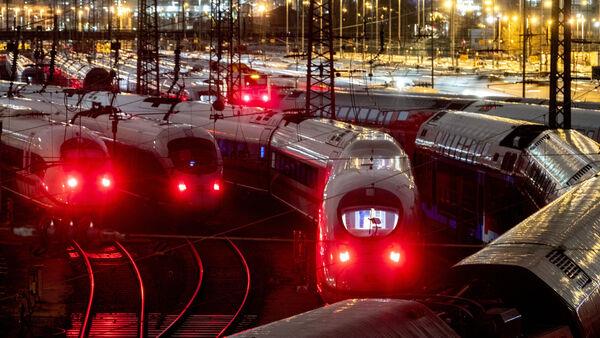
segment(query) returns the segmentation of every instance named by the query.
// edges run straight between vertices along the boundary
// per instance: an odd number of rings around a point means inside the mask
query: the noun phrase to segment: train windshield
[[[172,161],[175,169],[192,174],[202,174],[211,173],[217,170],[217,153],[214,143],[206,139],[189,137],[172,140],[168,143],[169,157]]]
[[[408,158],[396,145],[388,141],[382,140],[371,140],[367,141],[356,141],[349,149],[349,155],[344,166],[344,170],[353,169],[366,169],[389,170],[402,171],[407,170],[410,166]]]
[[[97,168],[103,166],[108,160],[107,154],[100,144],[88,139],[80,138],[73,138],[64,142],[60,149],[61,155],[61,160],[67,167],[71,166],[75,166],[80,170],[89,170],[93,168]]]
[[[372,208],[361,207],[355,208],[347,209],[342,212],[342,221],[346,229],[354,236],[362,237],[385,236],[392,232],[395,228],[398,222],[399,217],[399,213],[397,209]]]

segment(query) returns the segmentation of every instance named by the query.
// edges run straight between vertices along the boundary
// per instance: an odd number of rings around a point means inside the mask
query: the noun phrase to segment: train
[[[51,121],[46,114],[42,114],[26,106],[11,103],[1,102],[0,106],[2,110],[1,120],[2,124],[1,142],[2,174],[2,188],[23,201],[42,210],[44,215],[37,221],[49,223],[42,226],[71,224],[80,227],[92,225],[102,221],[102,216],[111,208],[116,188],[112,163],[105,144],[95,134],[83,127]]]
[[[415,173],[421,196],[423,212],[431,217],[449,225],[461,238],[473,238],[486,243],[493,240],[529,215],[543,207],[579,184],[600,172],[600,144],[574,130],[554,130],[540,124],[479,114],[453,111],[442,111],[436,113],[419,127],[415,141],[414,166],[419,168]]]
[[[70,124],[82,126],[98,135],[105,144],[113,161],[115,174],[121,185],[119,200],[124,203],[123,197],[152,207],[157,211],[173,215],[209,214],[219,209],[223,196],[223,163],[220,151],[213,136],[204,129],[184,124],[154,121],[137,117],[93,103],[88,109],[77,110],[71,107],[50,102],[18,98],[0,99],[3,104],[24,106],[37,111],[44,111],[50,113],[54,119],[67,118]]]
[[[419,237],[420,226],[418,210],[418,194],[412,174],[409,157],[389,134],[332,120],[302,117],[296,114],[283,114],[255,107],[252,113],[242,113],[236,108],[226,109],[216,121],[208,103],[203,110],[197,102],[183,102],[177,105],[177,113],[169,117],[172,121],[206,127],[213,132],[223,155],[225,178],[237,184],[264,191],[316,222],[317,226],[316,265],[316,277],[317,289],[324,300],[330,301],[360,294],[388,294],[409,288],[418,278],[420,253],[410,247]]]
[[[422,111],[455,110],[528,121],[543,124],[547,124],[549,120],[548,106],[539,104],[546,102],[542,100],[525,100],[518,98],[507,98],[502,101],[498,100],[467,98],[448,95],[428,95],[386,94],[374,92],[376,93],[336,93],[336,119],[347,121],[360,124],[377,125],[383,125],[393,118],[391,114],[397,115],[412,111]],[[572,128],[600,143],[600,112],[596,104],[576,103],[576,108],[572,108]],[[280,100],[280,109],[285,110],[304,108],[305,100],[304,92],[295,91]]]
[[[600,187],[600,176],[597,175],[580,184],[528,218],[476,253],[464,259],[453,267],[451,277],[437,289],[424,294],[400,299],[354,299],[327,306],[240,333],[234,337],[260,337],[276,335],[282,332],[290,336],[308,337],[357,334],[366,337],[376,337],[386,333],[390,335],[415,335],[477,337],[594,337],[600,334],[598,279],[600,272],[597,235],[600,231],[600,198],[598,194]]]

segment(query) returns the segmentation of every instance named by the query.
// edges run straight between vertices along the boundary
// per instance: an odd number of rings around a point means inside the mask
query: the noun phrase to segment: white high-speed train
[[[104,213],[111,203],[115,187],[114,174],[105,144],[94,134],[85,128],[51,121],[28,107],[2,102],[0,105],[2,126],[0,163],[2,167],[2,188],[46,211],[46,216],[57,221],[71,221],[77,224],[80,220],[94,218]]]
[[[417,193],[407,155],[388,134],[335,121],[280,114],[255,108],[251,114],[240,114],[236,109],[226,109],[221,119],[212,119],[210,105],[206,104],[204,109],[196,102],[183,102],[177,105],[177,113],[169,117],[175,121],[205,127],[212,131],[219,144],[224,160],[225,178],[239,184],[266,191],[276,198],[318,222],[317,261],[317,286],[323,297],[328,301],[354,294],[381,294],[395,292],[410,285],[419,274],[414,271],[419,268],[417,252],[408,250],[409,243],[415,241],[418,232]],[[373,283],[371,278],[377,279],[379,283]]]
[[[169,212],[184,211],[192,213],[204,213],[213,211],[220,206],[222,195],[222,185],[223,165],[220,152],[213,136],[204,129],[182,124],[163,122],[157,122],[132,116],[126,113],[109,110],[93,104],[89,109],[76,110],[75,108],[43,101],[19,98],[0,99],[1,104],[24,106],[37,111],[50,113],[54,119],[68,118],[71,124],[84,126],[98,134],[107,146],[115,165],[115,174],[124,191],[129,195],[136,197],[135,202],[144,202],[149,205],[156,205]]]

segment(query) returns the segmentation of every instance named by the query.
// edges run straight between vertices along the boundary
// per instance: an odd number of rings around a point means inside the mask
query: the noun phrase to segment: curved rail
[[[250,270],[246,260],[240,249],[229,239],[227,237],[225,240],[233,247],[240,259],[245,268],[247,284],[246,282],[246,290],[241,304],[231,319],[223,329],[219,333],[216,337],[222,337],[225,333],[235,321],[241,312],[244,307],[246,302],[249,295],[251,283],[250,276]]]
[[[89,329],[89,324],[92,308],[95,289],[95,282],[91,264],[87,255],[78,243],[74,239],[72,242],[79,252],[85,263],[89,278],[90,284],[90,289],[89,298],[83,322],[78,336],[81,338],[86,337]]]
[[[201,259],[197,250],[194,244],[188,238],[186,243],[190,246],[199,269],[198,274],[198,282],[195,290],[193,294],[190,298],[188,302],[182,310],[178,315],[161,333],[156,336],[158,337],[163,337],[169,334],[183,318],[190,308],[195,301],[200,291],[203,279],[203,265]]]
[[[141,338],[145,337],[145,320],[146,322],[145,313],[145,294],[144,287],[140,271],[132,256],[126,248],[119,242],[115,240],[115,243],[119,248],[128,258],[135,272],[140,288],[140,297],[141,303],[140,301],[141,310],[140,308],[139,327],[139,337]]]

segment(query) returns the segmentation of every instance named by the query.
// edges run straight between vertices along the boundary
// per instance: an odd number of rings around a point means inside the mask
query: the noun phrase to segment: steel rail
[[[89,324],[92,308],[95,289],[95,281],[93,272],[90,261],[87,255],[80,245],[74,239],[72,242],[79,252],[84,261],[89,278],[90,288],[89,297],[83,322],[78,336],[81,338],[87,337],[89,329]]]
[[[129,252],[119,241],[115,241],[115,243],[124,254],[126,255],[132,266],[136,275],[140,289],[140,310],[139,321],[138,334],[140,338],[145,337],[145,323],[146,319],[145,306],[145,292],[142,278],[139,269],[132,256]]]
[[[187,238],[187,242],[191,249],[198,267],[198,282],[195,289],[193,294],[187,303],[182,310],[178,315],[162,332],[157,335],[157,337],[163,337],[169,335],[174,328],[181,322],[184,317],[189,311],[192,305],[196,300],[201,288],[203,280],[203,266],[202,261],[196,248],[194,243],[193,243]]]

